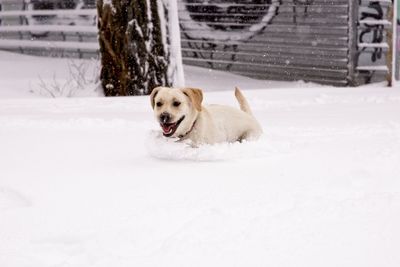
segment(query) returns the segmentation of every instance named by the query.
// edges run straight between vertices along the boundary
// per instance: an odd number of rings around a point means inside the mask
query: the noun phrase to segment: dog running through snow
[[[247,101],[239,89],[236,86],[235,93],[236,98],[240,105],[240,109],[228,106],[220,105],[202,105],[203,97],[202,89],[190,88],[178,88],[158,87],[154,88],[150,96],[151,103],[155,116],[161,127],[165,137],[177,138],[180,140],[190,140],[193,145],[212,144],[223,142],[233,142],[245,140],[257,140],[262,133],[262,128],[253,115]]]

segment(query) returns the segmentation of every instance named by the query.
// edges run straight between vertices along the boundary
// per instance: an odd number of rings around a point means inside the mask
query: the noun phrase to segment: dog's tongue
[[[173,126],[173,124],[165,124],[160,126],[162,127],[164,133],[170,133]]]

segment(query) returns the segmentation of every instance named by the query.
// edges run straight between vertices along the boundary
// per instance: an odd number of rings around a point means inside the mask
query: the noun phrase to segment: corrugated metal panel
[[[184,61],[187,64],[202,66],[231,71],[240,74],[263,79],[288,80],[303,80],[336,85],[348,85],[349,65],[349,48],[350,44],[349,35],[349,0],[243,0],[226,1],[216,0],[180,0],[180,20],[182,32],[182,42]]]

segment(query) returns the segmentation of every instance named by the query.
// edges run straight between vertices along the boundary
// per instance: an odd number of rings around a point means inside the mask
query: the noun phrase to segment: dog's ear
[[[201,106],[203,99],[203,94],[201,89],[193,88],[183,88],[182,90],[184,94],[188,96],[191,101],[196,109],[196,110],[200,111],[202,110],[202,106]]]
[[[159,91],[160,91],[161,87],[157,87],[153,89],[150,95],[150,99],[152,108],[154,109],[155,103],[155,98]]]

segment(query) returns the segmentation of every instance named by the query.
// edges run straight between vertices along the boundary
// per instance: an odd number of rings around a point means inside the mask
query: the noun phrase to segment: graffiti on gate
[[[272,20],[276,16],[280,4],[280,0],[245,0],[240,2],[240,4],[235,1],[227,1],[223,2],[214,0],[207,1],[189,0],[179,1],[180,14],[182,23],[181,26],[185,33],[188,37],[224,41],[237,41],[249,39],[265,28]]]
[[[383,43],[384,39],[385,26],[383,24],[365,23],[365,29],[362,29],[359,35],[359,43]],[[361,12],[360,20],[384,20],[384,10],[380,3],[381,2],[370,2],[366,10]],[[382,46],[374,48],[370,58],[372,62],[376,62],[378,60],[382,58],[383,50]],[[363,52],[367,49],[365,47],[358,52]]]
[[[206,60],[210,67],[213,67],[214,55],[214,51],[223,52],[231,55],[230,61],[235,62],[237,49],[239,44],[250,40],[259,34],[271,24],[273,24],[273,20],[279,13],[279,9],[282,4],[282,0],[251,0],[233,1],[235,0],[221,2],[217,0],[202,1],[196,0],[183,0],[179,2],[181,27],[182,33],[191,51],[192,57]],[[315,0],[292,0],[292,4],[288,5],[293,7],[293,25],[297,25],[299,18],[307,17],[309,7],[313,4]],[[226,64],[226,69],[229,70],[232,64]]]

